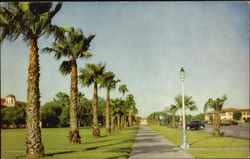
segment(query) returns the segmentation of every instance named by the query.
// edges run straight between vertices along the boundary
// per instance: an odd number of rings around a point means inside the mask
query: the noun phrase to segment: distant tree
[[[79,97],[78,108],[78,119],[80,123],[81,126],[91,126],[92,124],[92,104],[91,100],[86,98],[87,97],[81,97],[80,99]]]
[[[241,120],[239,119],[242,117],[242,113],[239,111],[234,111],[233,114],[233,119],[237,120]]]
[[[41,107],[41,111],[42,125],[44,127],[52,128],[55,127],[59,127],[60,123],[60,116],[62,112],[62,107],[60,103],[55,101],[51,101],[53,102],[49,102],[45,104],[45,105]]]
[[[225,95],[221,98],[217,98],[214,100],[210,98],[205,104],[204,107],[204,112],[208,111],[206,110],[208,109],[212,109],[214,111],[213,124],[213,134],[217,136],[220,135],[221,135],[220,130],[221,125],[220,116],[220,111],[222,110],[225,100],[226,102],[227,96]]]
[[[54,102],[55,101],[61,102],[62,106],[69,106],[70,104],[70,99],[69,95],[63,92],[58,92],[55,96],[57,97],[54,98]]]
[[[25,120],[26,116],[25,107],[27,106],[23,105],[21,105],[12,107],[1,108],[1,123],[3,124],[16,126],[20,125],[24,125],[26,122]]]
[[[62,107],[62,111],[59,117],[60,121],[60,126],[63,127],[68,127],[70,124],[70,106],[64,106],[66,107]]]
[[[203,113],[198,114],[193,116],[191,116],[191,120],[197,120],[204,121],[205,119],[205,114]]]

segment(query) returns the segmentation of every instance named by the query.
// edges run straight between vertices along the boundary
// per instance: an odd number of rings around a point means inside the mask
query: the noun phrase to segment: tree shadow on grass
[[[63,151],[51,153],[45,153],[45,156],[43,156],[47,158],[48,157],[53,157],[55,155],[66,154],[76,152],[78,151],[72,151],[68,150],[70,151]],[[17,159],[22,158],[26,158],[26,155],[21,155],[23,156],[18,156],[16,157]]]
[[[206,140],[214,136],[209,136],[204,138],[203,138],[199,140],[195,141],[191,143],[190,142],[190,146],[194,145],[195,144]]]
[[[47,153],[46,152],[45,157],[51,157],[55,155],[66,154],[76,152],[78,151],[72,151],[68,150],[70,151],[64,151],[51,153]]]
[[[118,143],[111,144],[103,145],[99,146],[89,147],[85,149],[82,150],[84,150],[91,151],[89,150],[94,150],[105,147],[109,146],[118,145],[120,144],[120,142]]]
[[[123,138],[116,138],[114,139],[110,139],[97,141],[89,142],[84,142],[81,144],[93,144],[98,143],[111,141],[125,139]]]
[[[118,156],[117,156],[105,158],[103,159],[127,159],[128,157],[128,155],[120,155]]]

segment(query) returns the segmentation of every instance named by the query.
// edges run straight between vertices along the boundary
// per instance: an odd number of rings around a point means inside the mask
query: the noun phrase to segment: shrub
[[[233,111],[233,119],[237,120],[241,120],[240,119],[242,115],[243,114],[239,111],[235,111],[234,113]]]
[[[25,105],[16,105],[18,106],[10,107],[2,108],[1,113],[1,123],[6,125],[11,125],[15,127],[17,126],[18,127],[25,124],[26,113],[25,112]]]

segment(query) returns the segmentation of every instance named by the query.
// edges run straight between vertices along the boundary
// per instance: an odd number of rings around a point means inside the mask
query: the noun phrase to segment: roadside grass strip
[[[214,136],[211,134],[203,132],[195,131],[187,131],[187,141],[191,148],[190,149],[186,151],[192,155],[196,158],[246,158],[250,156],[250,151],[249,153],[250,145],[250,141],[249,139],[245,139],[230,137],[222,136],[224,137],[218,137]],[[160,126],[151,125],[150,127],[159,134],[164,137],[169,141],[179,147],[182,143],[182,129],[176,128],[171,128]]]

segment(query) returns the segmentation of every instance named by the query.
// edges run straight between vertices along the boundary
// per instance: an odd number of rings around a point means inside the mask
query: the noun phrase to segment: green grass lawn
[[[104,128],[101,128],[101,138],[96,138],[92,137],[92,128],[80,128],[80,133],[82,140],[82,144],[69,144],[67,136],[68,134],[68,128],[42,128],[42,138],[45,148],[45,152],[46,158],[50,159],[63,159],[67,158],[78,159],[86,158],[90,159],[107,158],[127,158],[131,150],[138,128],[138,126],[133,126],[122,130],[116,131],[111,134],[110,135],[106,133]],[[1,129],[1,154],[2,158],[7,159],[13,159],[17,158],[20,159],[25,158],[25,129]]]
[[[217,137],[207,133],[195,131],[187,131],[187,140],[191,147],[191,149],[187,151],[189,153],[195,157],[198,158],[246,158],[250,156],[249,150],[249,146],[250,140],[246,139],[242,139],[230,137]],[[177,129],[160,126],[156,126],[152,125],[150,127],[155,131],[164,137],[178,146],[182,145],[182,129]],[[226,148],[224,149],[219,149],[221,148]],[[199,149],[202,148],[204,149]]]

